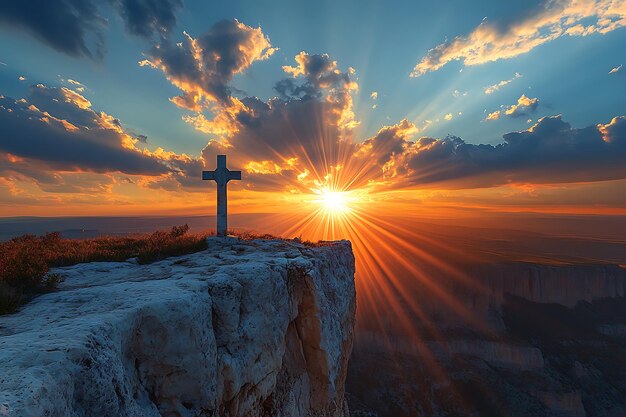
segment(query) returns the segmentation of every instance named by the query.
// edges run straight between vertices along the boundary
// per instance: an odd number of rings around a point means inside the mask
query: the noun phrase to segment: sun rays
[[[467,272],[464,265],[480,262],[478,251],[470,251],[460,242],[445,239],[420,225],[419,200],[428,194],[413,190],[410,195],[382,188],[374,179],[372,165],[350,153],[350,147],[332,148],[321,139],[314,149],[318,156],[301,156],[300,162],[286,189],[297,191],[281,193],[284,210],[266,219],[267,224],[259,225],[259,230],[271,230],[284,237],[298,237],[309,241],[346,239],[351,242],[355,256],[358,305],[357,314],[357,348],[361,339],[367,345],[374,338],[392,354],[397,343],[401,343],[419,351],[433,376],[440,381],[448,377],[437,359],[438,353],[432,349],[433,344],[446,347],[449,341],[441,328],[441,320],[463,322],[490,338],[498,338],[471,303],[488,298],[489,290],[485,288]],[[409,204],[405,200],[410,197],[413,203]]]

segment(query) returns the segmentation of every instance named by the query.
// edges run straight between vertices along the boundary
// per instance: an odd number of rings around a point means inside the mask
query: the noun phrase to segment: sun
[[[345,212],[350,210],[349,204],[350,200],[349,196],[347,192],[335,191],[331,190],[327,188],[323,188],[319,190],[318,197],[315,201],[321,205],[325,211],[331,214],[336,213],[340,213]]]
[[[352,223],[359,218],[363,210],[362,207],[365,201],[370,201],[365,190],[357,189],[350,190],[336,187],[332,184],[317,184],[309,189],[309,193],[291,193],[289,198],[299,202],[300,211],[292,213],[295,223],[288,229],[288,233],[296,233],[300,236],[304,235],[314,240],[337,240],[347,238],[353,228]]]
[[[348,198],[346,193],[340,192],[326,191],[321,194],[320,198],[321,202],[327,210],[332,211],[344,211],[348,209]]]

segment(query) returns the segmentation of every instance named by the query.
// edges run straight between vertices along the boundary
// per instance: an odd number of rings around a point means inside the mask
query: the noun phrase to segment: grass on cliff
[[[12,312],[35,295],[53,290],[60,279],[59,275],[49,273],[49,268],[74,265],[82,262],[105,261],[123,261],[130,258],[137,257],[139,263],[149,263],[171,256],[177,256],[206,249],[206,233],[202,234],[189,233],[189,228],[186,224],[182,226],[174,226],[170,231],[156,231],[150,234],[128,237],[105,237],[90,239],[63,239],[59,233],[49,233],[43,236],[25,235],[0,243],[0,315]]]

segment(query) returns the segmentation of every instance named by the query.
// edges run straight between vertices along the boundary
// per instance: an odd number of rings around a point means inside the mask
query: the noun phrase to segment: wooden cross
[[[241,171],[231,171],[226,168],[226,155],[217,155],[217,168],[213,171],[202,171],[202,180],[214,180],[217,184],[217,236],[227,236],[227,183],[231,180],[241,180]]]

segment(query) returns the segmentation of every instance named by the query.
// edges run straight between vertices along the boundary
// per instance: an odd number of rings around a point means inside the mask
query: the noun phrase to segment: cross
[[[226,236],[227,232],[227,183],[231,180],[241,180],[241,171],[231,171],[226,168],[226,155],[217,155],[217,168],[213,171],[202,171],[202,180],[214,180],[217,184],[217,236]]]

